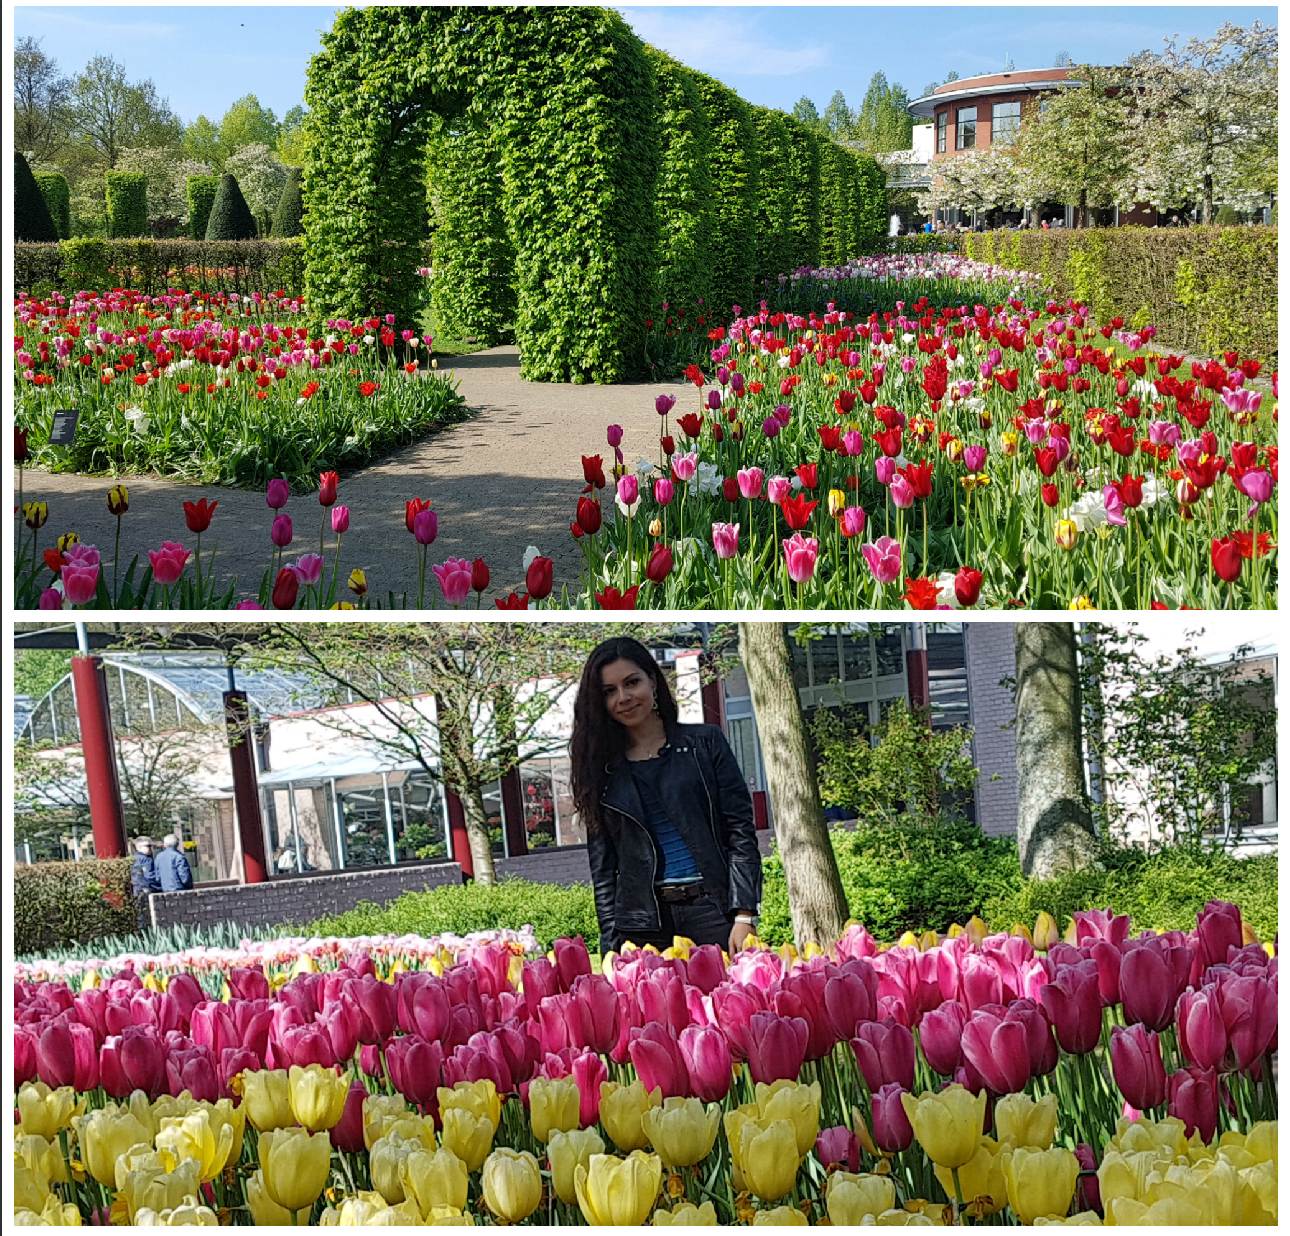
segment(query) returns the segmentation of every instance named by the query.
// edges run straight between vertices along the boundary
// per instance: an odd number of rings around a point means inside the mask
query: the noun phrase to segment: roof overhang
[[[967,87],[963,89],[930,94],[911,101],[907,106],[907,111],[915,117],[932,118],[937,107],[945,104],[989,95],[1008,94],[1038,93],[1079,86],[1080,82],[1069,79],[1050,79],[1048,80],[1008,82],[979,87]]]

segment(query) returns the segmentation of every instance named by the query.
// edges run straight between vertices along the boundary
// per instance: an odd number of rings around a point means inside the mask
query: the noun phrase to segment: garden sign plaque
[[[76,426],[79,413],[76,409],[54,411],[49,441],[51,445],[71,445],[74,439]]]

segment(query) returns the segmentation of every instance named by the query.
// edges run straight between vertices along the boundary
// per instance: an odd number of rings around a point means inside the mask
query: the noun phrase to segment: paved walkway
[[[581,555],[568,530],[582,481],[581,454],[599,454],[612,464],[604,427],[613,422],[625,427],[623,447],[629,462],[656,452],[659,423],[653,396],[679,385],[645,383],[610,386],[532,383],[520,380],[517,348],[499,347],[442,363],[455,378],[474,417],[396,451],[377,463],[342,477],[339,499],[351,508],[351,526],[342,545],[342,575],[357,565],[366,568],[373,597],[384,598],[389,588],[416,590],[415,543],[404,527],[404,501],[412,496],[430,499],[441,518],[430,561],[483,556],[490,565],[493,585],[485,602],[523,584],[522,556],[530,544],[555,560],[556,589],[580,590]],[[182,501],[206,496],[220,503],[206,541],[219,546],[215,572],[225,580],[237,579],[240,596],[253,593],[268,562],[270,514],[261,491],[197,485],[152,477],[124,476],[131,502],[123,527],[123,563],[170,538],[192,542],[183,520]],[[51,512],[41,543],[70,528],[110,556],[116,522],[106,509],[106,494],[114,478],[25,470],[25,496],[46,498]],[[294,495],[287,507],[295,526],[294,553],[316,550],[321,511],[314,497]],[[443,605],[436,581],[430,578],[425,592],[429,607]]]

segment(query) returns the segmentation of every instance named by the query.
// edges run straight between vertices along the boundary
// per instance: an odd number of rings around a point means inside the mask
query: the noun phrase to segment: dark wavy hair
[[[584,665],[575,699],[573,729],[569,746],[573,795],[579,818],[589,833],[600,827],[600,798],[606,782],[608,766],[625,755],[627,744],[626,730],[618,721],[611,717],[605,705],[601,674],[606,665],[622,658],[633,662],[652,678],[656,692],[658,711],[665,725],[672,727],[678,720],[677,706],[666,677],[649,650],[635,638],[615,637],[604,641],[593,650]]]

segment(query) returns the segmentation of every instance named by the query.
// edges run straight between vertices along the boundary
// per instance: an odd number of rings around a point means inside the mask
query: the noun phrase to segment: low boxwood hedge
[[[137,928],[136,908],[131,892],[131,858],[21,864],[14,868],[14,953],[20,955],[46,953],[71,943],[133,932]]]

